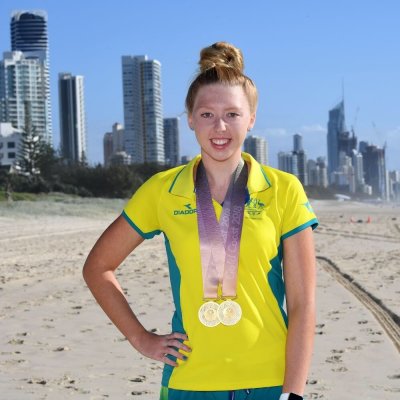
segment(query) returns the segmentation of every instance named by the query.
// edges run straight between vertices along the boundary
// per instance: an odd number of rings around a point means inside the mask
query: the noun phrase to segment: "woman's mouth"
[[[213,138],[215,139],[211,139],[212,144],[216,145],[217,146],[222,146],[226,145],[229,141],[229,139],[223,139],[221,138],[217,139]]]

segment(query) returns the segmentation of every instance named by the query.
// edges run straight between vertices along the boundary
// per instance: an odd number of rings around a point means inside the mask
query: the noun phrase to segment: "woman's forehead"
[[[205,107],[215,105],[215,106],[220,105],[228,106],[237,107],[241,108],[248,104],[247,97],[243,89],[240,85],[211,84],[200,87],[195,99],[194,106],[196,108]]]

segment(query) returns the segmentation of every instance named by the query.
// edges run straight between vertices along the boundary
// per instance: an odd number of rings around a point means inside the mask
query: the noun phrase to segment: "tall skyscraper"
[[[298,176],[298,164],[297,153],[291,152],[279,152],[278,155],[278,169],[295,175]]]
[[[244,142],[244,151],[250,154],[260,163],[264,165],[268,164],[268,156],[267,143],[265,139],[266,138],[250,135],[248,135]]]
[[[316,161],[316,163],[318,167],[318,185],[323,187],[327,187],[328,186],[328,182],[327,169],[326,162],[324,157],[318,157]]]
[[[329,116],[327,138],[328,169],[328,173],[329,179],[334,171],[338,170],[339,164],[339,138],[340,134],[346,131],[345,120],[344,99],[335,107],[329,111]]]
[[[117,122],[113,124],[112,128],[113,148],[113,152],[119,152],[124,151],[124,130],[123,125]]]
[[[163,117],[161,87],[161,65],[159,61],[155,60],[149,60],[147,56],[122,56],[123,89],[124,117],[125,130],[124,143],[125,150],[132,158],[132,163],[140,163],[151,162],[163,164],[165,160],[164,153],[164,146]]]
[[[297,175],[299,179],[304,186],[308,185],[308,179],[307,160],[307,156],[303,148],[303,139],[302,135],[296,133],[293,137],[293,153],[297,154],[297,167],[298,175]]]
[[[365,183],[364,178],[363,158],[362,154],[353,149],[352,158],[352,164],[354,168],[355,179],[356,185],[356,191],[361,191],[364,184]]]
[[[303,140],[302,135],[298,134],[295,134],[293,137],[293,151],[298,152],[303,151]]]
[[[363,165],[365,176],[365,181],[367,184],[372,186],[372,191],[373,195],[386,199],[387,192],[386,185],[387,185],[386,178],[385,152],[385,148],[381,148],[377,146],[373,145],[367,145],[364,153],[362,153],[364,162]]]
[[[43,11],[17,11],[12,14],[10,26],[11,36],[11,51],[22,51],[26,59],[35,59],[40,62],[42,70],[41,69],[40,87],[38,87],[36,96],[41,100],[44,96],[45,102],[45,107],[44,111],[41,110],[35,111],[33,105],[32,110],[32,116],[35,112],[39,112],[45,114],[42,118],[45,122],[45,128],[43,132],[38,128],[39,132],[47,143],[52,144],[52,123],[51,110],[50,87],[49,60],[48,34],[47,29],[47,14]],[[23,92],[20,97],[24,97]],[[26,100],[22,98],[22,102]]]
[[[103,148],[104,160],[104,164],[107,168],[110,164],[111,158],[113,154],[113,133],[111,132],[106,132],[103,137]]]
[[[60,73],[58,82],[59,84],[59,103],[60,125],[61,147],[61,151],[64,158],[72,162],[76,162],[83,161],[86,157],[87,148],[86,139],[86,125],[84,99],[84,80],[83,76],[74,76],[69,73]]]
[[[179,118],[164,118],[164,142],[165,158],[165,162],[167,165],[174,166],[178,165],[180,160],[179,132]]]
[[[2,61],[0,61],[0,122],[10,122],[15,129],[22,130],[25,128],[25,115],[26,107],[28,107],[32,125],[38,134],[48,143],[52,144],[52,137],[48,122],[47,113],[47,100],[44,88],[45,86],[42,63],[36,58],[29,58],[23,53],[19,51],[13,52],[5,52]]]

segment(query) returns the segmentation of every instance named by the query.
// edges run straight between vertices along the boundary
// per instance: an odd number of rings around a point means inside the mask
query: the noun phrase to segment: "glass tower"
[[[150,60],[145,56],[122,56],[123,89],[124,117],[125,130],[124,143],[125,150],[132,158],[132,163],[153,163],[164,164],[165,160],[164,149],[164,129],[161,90],[161,65],[159,61],[155,60]]]
[[[328,124],[327,143],[328,165],[328,175],[330,179],[332,173],[338,169],[339,165],[339,140],[340,134],[346,131],[345,120],[344,101],[342,101],[335,107],[329,111],[329,119]]]
[[[21,51],[26,59],[36,59],[40,62],[42,70],[42,78],[37,92],[44,93],[45,101],[45,110],[39,112],[44,112],[45,127],[44,131],[39,132],[48,144],[52,144],[52,125],[51,110],[50,87],[49,60],[48,31],[47,33],[47,14],[43,11],[17,11],[12,14],[10,26],[11,34],[11,47],[12,51]],[[32,116],[35,112],[34,107],[32,109]]]
[[[250,154],[260,163],[267,166],[268,160],[268,156],[267,143],[265,139],[266,138],[250,135],[248,135],[244,142],[244,151]]]
[[[71,162],[76,162],[83,161],[86,157],[86,128],[84,98],[84,80],[83,76],[73,76],[68,73],[59,73],[59,104],[61,147],[62,154],[65,159]]]
[[[171,166],[177,166],[180,160],[179,141],[179,118],[164,118],[164,141],[165,159],[165,163]]]
[[[47,125],[46,111],[47,109],[45,92],[41,89],[45,86],[44,81],[42,63],[36,58],[27,58],[24,53],[17,51],[13,52],[5,52],[3,58],[0,62],[0,122],[10,122],[14,128],[21,130],[25,128],[25,115],[26,107],[29,107],[29,114],[31,118],[31,123],[37,133],[46,139]]]

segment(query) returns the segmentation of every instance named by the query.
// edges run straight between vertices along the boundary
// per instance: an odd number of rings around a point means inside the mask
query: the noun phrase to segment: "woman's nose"
[[[226,124],[223,118],[216,118],[215,123],[215,127],[216,131],[225,131],[226,129]]]

